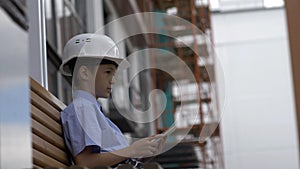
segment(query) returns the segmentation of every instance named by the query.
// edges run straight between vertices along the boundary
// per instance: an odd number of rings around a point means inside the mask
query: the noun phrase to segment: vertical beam
[[[104,30],[102,29],[104,25],[104,21],[103,6],[103,0],[88,0],[90,1],[86,1],[87,21],[87,31],[91,33],[95,33],[96,32],[102,34],[104,34]]]
[[[47,70],[46,39],[45,16],[45,7],[44,0],[29,0],[31,1],[27,1],[28,10],[29,28],[29,62],[30,76],[38,82],[45,88],[48,89]]]
[[[293,76],[294,89],[294,93],[296,109],[296,113],[298,129],[298,139],[300,142],[300,50],[299,46],[300,42],[300,31],[299,33],[300,28],[300,24],[299,20],[300,16],[300,11],[299,9],[300,5],[300,1],[298,0],[286,0],[286,10],[288,29],[289,34],[290,52],[291,60]]]
[[[51,10],[52,14],[51,14],[53,22],[52,27],[54,36],[54,40],[56,51],[59,56],[61,56],[62,52],[62,33],[60,19],[62,16],[62,14],[60,14],[59,7],[60,6],[62,6],[62,1],[60,5],[59,2],[55,0],[51,0]],[[47,5],[46,6],[47,8]]]
[[[157,82],[156,71],[154,70],[150,70],[152,82],[152,90],[156,89],[157,87]],[[149,64],[153,67],[155,67],[155,58],[154,54],[153,49],[150,49],[149,58]],[[148,16],[148,24],[149,24],[148,28],[147,28],[149,32],[152,32],[153,30],[152,24],[153,26],[152,20],[153,22],[151,13],[149,13]],[[152,3],[151,0],[148,0],[144,1],[144,5],[145,3],[148,9],[144,9],[148,12],[152,12],[153,11],[152,7]],[[150,128],[152,129],[153,132],[153,127],[156,131],[156,134],[159,128],[159,119],[157,119],[154,121],[154,125],[152,124],[150,124]],[[156,113],[158,108],[157,105],[156,100],[155,100],[157,97],[154,91],[154,94],[153,99],[154,97],[153,104],[154,110],[153,114],[154,116],[158,115],[154,113]],[[152,48],[153,48],[154,43],[154,39],[153,34],[149,34],[149,47]]]
[[[201,92],[201,86],[200,88],[201,82],[201,76],[200,69],[198,64],[199,56],[198,46],[197,37],[197,33],[194,27],[192,29],[193,33],[194,43],[193,42],[194,56],[194,64],[195,62],[194,69],[194,73],[197,83],[198,87],[199,105],[199,110],[200,124],[199,129],[200,127],[199,134],[201,137],[201,133],[204,128],[205,124],[203,111],[202,108],[202,99],[200,94]],[[195,2],[194,0],[190,0],[191,17],[191,21],[193,25],[193,26],[197,26],[196,13]],[[206,156],[206,152],[207,152],[205,144],[200,144],[200,147],[202,155],[202,167],[205,169],[207,169]],[[202,25],[201,24],[202,31],[205,32],[205,27]],[[200,16],[200,21],[203,19],[201,14],[200,12],[199,18]]]

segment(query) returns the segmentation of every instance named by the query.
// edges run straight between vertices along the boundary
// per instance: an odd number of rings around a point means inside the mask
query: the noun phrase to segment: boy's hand
[[[153,142],[157,142],[159,144],[158,149],[158,153],[157,154],[161,153],[167,137],[167,135],[163,134],[159,134],[157,135],[151,136],[152,138],[151,142],[152,141]]]
[[[164,143],[166,138],[166,136],[162,134],[157,134],[159,135],[155,135],[142,139],[141,139],[135,142],[129,147],[132,153],[132,158],[140,158],[152,156],[156,155],[161,152]]]

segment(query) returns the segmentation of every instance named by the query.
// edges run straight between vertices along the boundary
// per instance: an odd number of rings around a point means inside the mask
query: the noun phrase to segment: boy
[[[60,68],[64,75],[72,76],[73,97],[73,101],[66,109],[61,112],[61,118],[63,127],[65,142],[72,155],[74,162],[78,165],[86,166],[90,168],[97,166],[116,166],[121,163],[130,163],[141,169],[143,168],[142,164],[133,158],[138,158],[152,156],[159,152],[165,139],[163,135],[156,135],[136,141],[131,145],[128,144],[124,136],[117,126],[115,125],[103,114],[101,105],[97,102],[96,98],[109,98],[114,80],[114,74],[118,66],[128,63],[125,59],[120,58],[118,49],[112,40],[108,37],[104,35],[92,34],[82,34],[74,37],[68,41],[64,49],[63,58],[63,62]]]

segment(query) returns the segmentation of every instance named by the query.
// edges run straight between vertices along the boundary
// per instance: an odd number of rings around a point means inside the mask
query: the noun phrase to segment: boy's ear
[[[84,80],[88,80],[89,76],[89,72],[87,66],[83,66],[85,65],[81,66],[80,67],[78,72],[79,74],[79,79]]]

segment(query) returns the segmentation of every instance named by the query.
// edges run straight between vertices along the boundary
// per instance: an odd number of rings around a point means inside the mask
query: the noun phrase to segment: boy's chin
[[[109,94],[103,94],[105,95],[101,94],[103,95],[98,95],[98,98],[109,98],[110,96],[110,92]]]

